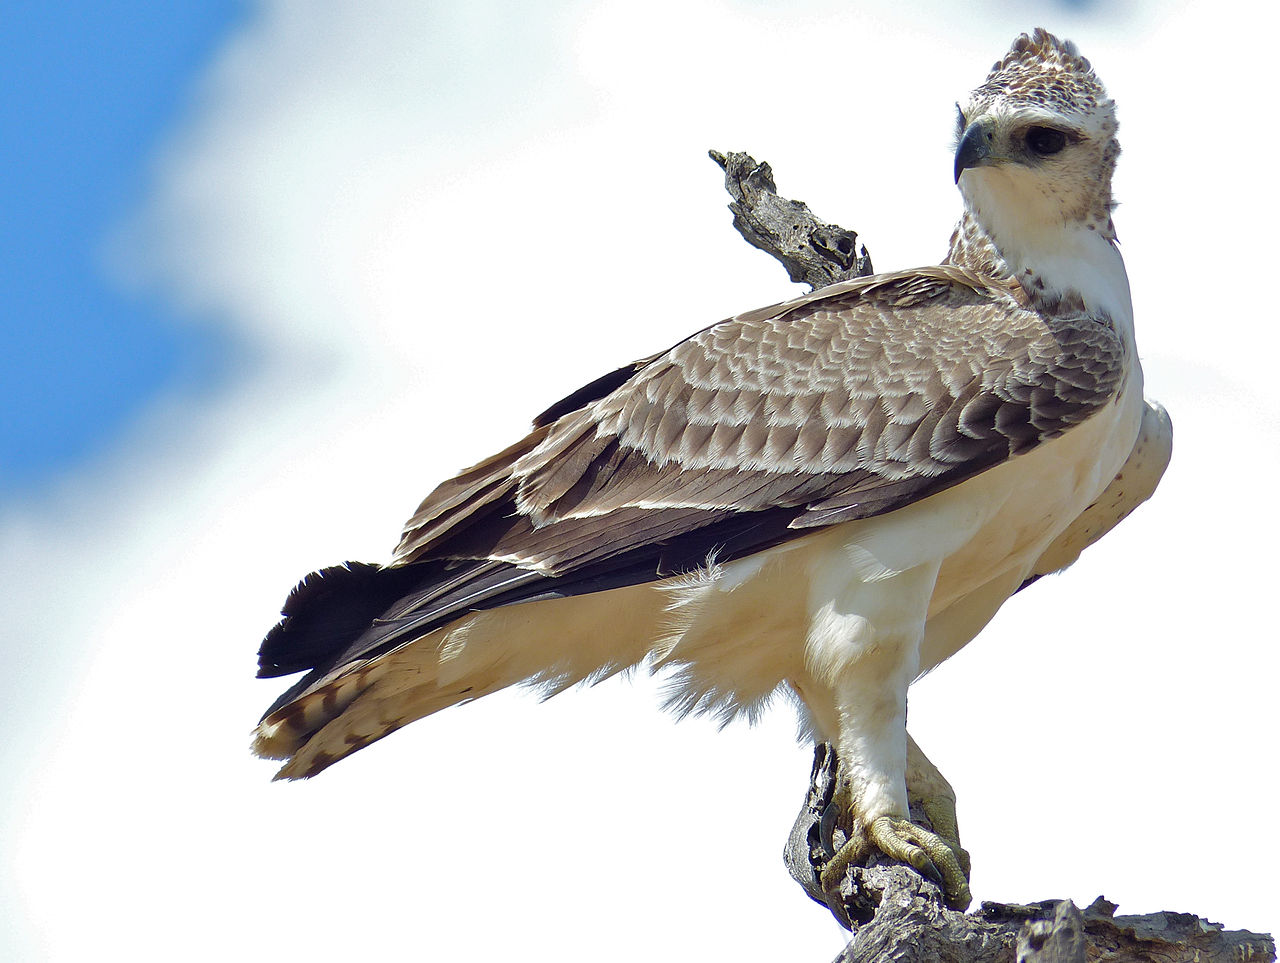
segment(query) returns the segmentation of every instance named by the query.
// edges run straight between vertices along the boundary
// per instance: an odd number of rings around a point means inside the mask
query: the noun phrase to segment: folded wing
[[[591,592],[679,575],[705,565],[710,554],[722,561],[758,552],[814,529],[888,512],[936,493],[1058,435],[1099,411],[1117,395],[1124,379],[1123,345],[1105,318],[1049,318],[1027,309],[1014,293],[953,266],[940,266],[852,281],[712,325],[666,352],[602,377],[547,411],[527,438],[437,487],[408,522],[390,567],[330,569],[304,580],[260,651],[260,676],[312,670],[273,705],[268,716],[343,674],[474,610]],[[314,641],[324,624],[342,626]]]

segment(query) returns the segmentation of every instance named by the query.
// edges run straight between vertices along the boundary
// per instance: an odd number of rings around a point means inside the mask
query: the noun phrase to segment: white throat
[[[991,167],[980,170],[966,170],[959,183],[969,210],[994,243],[1013,277],[1019,280],[1033,297],[1070,303],[1081,302],[1087,314],[1108,316],[1126,341],[1133,344],[1133,312],[1129,284],[1123,260],[1115,241],[1097,224],[1083,220],[1063,220],[1061,199],[1040,191],[1035,183]]]

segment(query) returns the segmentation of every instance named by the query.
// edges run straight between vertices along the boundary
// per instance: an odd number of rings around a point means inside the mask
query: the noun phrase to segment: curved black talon
[[[917,866],[911,864],[913,868],[923,876],[929,879],[943,890],[944,894],[948,892],[946,883],[942,874],[932,859],[926,855],[922,866]]]
[[[841,811],[834,799],[824,807],[819,823],[819,841],[828,860],[835,856],[838,849],[834,837]]]

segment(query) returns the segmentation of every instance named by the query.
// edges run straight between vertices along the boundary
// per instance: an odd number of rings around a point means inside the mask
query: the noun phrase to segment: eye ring
[[[1027,131],[1024,139],[1029,152],[1042,157],[1049,156],[1059,153],[1067,144],[1067,133],[1055,128],[1042,126],[1032,126]]]

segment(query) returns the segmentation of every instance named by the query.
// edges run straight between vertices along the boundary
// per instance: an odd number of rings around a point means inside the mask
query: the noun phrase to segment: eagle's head
[[[1039,29],[1019,37],[1004,58],[995,64],[984,83],[959,106],[954,173],[969,210],[1001,247],[1029,234],[1064,226],[1082,225],[1111,239],[1111,180],[1119,150],[1114,106],[1087,61],[1072,44]]]

